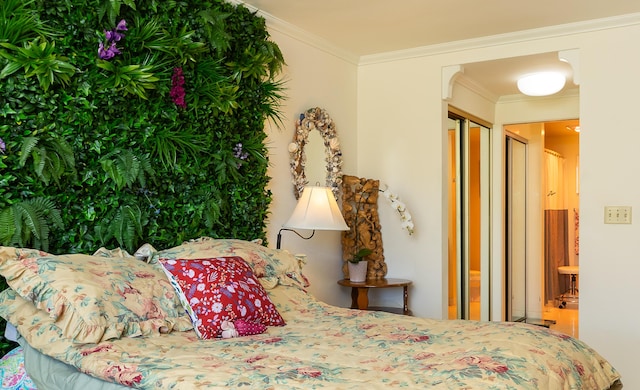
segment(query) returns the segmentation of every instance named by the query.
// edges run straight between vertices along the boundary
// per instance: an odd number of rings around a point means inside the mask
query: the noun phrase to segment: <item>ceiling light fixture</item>
[[[546,72],[541,72],[528,74],[520,78],[517,82],[518,89],[524,94],[530,96],[545,96],[554,94],[560,91],[564,87],[566,80],[563,74],[556,72],[548,71]]]

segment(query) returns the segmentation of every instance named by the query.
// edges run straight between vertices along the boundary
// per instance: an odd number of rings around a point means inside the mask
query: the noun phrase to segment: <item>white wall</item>
[[[385,254],[389,277],[405,277],[414,281],[410,294],[410,305],[415,315],[441,318],[445,317],[447,288],[446,283],[446,229],[442,222],[446,220],[446,208],[442,206],[446,200],[446,159],[447,137],[443,125],[446,114],[445,105],[440,98],[440,65],[428,57],[414,60],[390,62],[361,66],[358,76],[358,117],[359,141],[357,147],[359,176],[378,178],[400,195],[412,214],[415,224],[415,234],[408,238],[392,221],[392,217],[386,218],[385,208],[380,208]]]
[[[272,178],[269,187],[273,194],[267,233],[270,247],[275,247],[277,232],[290,216],[296,204],[289,166],[288,144],[293,140],[295,129],[295,122],[299,115],[310,108],[317,107],[325,108],[335,122],[338,135],[344,154],[343,172],[355,172],[356,156],[349,150],[354,150],[357,138],[356,125],[356,77],[357,67],[352,61],[336,55],[320,45],[312,46],[293,37],[277,25],[270,25],[270,34],[280,48],[287,63],[283,77],[286,81],[286,100],[281,108],[284,115],[284,128],[279,129],[273,124],[267,124],[269,156],[270,163],[268,173]],[[311,285],[309,291],[322,300],[329,303],[348,307],[350,303],[349,291],[337,284],[337,280],[342,279],[340,233],[331,231],[316,231],[312,239],[304,240],[285,230],[282,235],[282,248],[294,253],[307,253],[307,264],[304,274],[310,279]],[[307,237],[311,231],[299,231]]]
[[[640,211],[640,183],[633,169],[640,165],[640,127],[634,117],[638,105],[637,92],[640,88],[640,50],[636,50],[640,37],[640,28],[636,23],[623,28],[537,39],[518,39],[511,43],[479,45],[475,48],[392,59],[365,58],[360,66],[275,30],[271,34],[283,51],[288,64],[289,98],[285,107],[287,129],[270,131],[272,190],[275,194],[268,233],[273,244],[277,230],[288,217],[295,204],[291,189],[286,146],[292,138],[293,122],[299,113],[312,106],[325,107],[336,121],[343,148],[346,173],[379,179],[397,193],[408,206],[416,225],[416,234],[409,238],[401,228],[394,211],[380,206],[380,212],[389,276],[411,278],[415,284],[411,289],[410,306],[416,316],[444,318],[446,314],[446,250],[447,212],[446,183],[446,102],[441,99],[441,71],[444,66],[576,48],[580,50],[580,71],[581,167],[580,337],[601,353],[621,372],[625,388],[640,388],[640,377],[635,366],[637,352],[640,348],[640,315],[636,309],[640,291],[636,280],[640,272],[639,249],[640,221],[629,225],[603,225],[603,206],[608,205],[628,205]],[[339,232],[318,232],[312,240],[304,241],[285,231],[283,247],[309,255],[307,272],[313,283],[311,292],[327,302],[345,306],[349,304],[348,292],[337,286],[335,281],[341,277]],[[494,264],[501,262],[501,209],[494,206]],[[496,123],[513,123],[506,114],[497,112]],[[501,172],[500,161],[494,160],[494,175]],[[525,116],[520,121],[533,121]]]
[[[633,310],[640,295],[640,288],[634,281],[640,270],[640,261],[636,260],[639,245],[640,224],[624,225],[603,225],[604,205],[621,205],[638,206],[640,185],[631,168],[640,165],[640,154],[636,150],[640,140],[639,127],[632,118],[638,104],[636,92],[640,86],[640,51],[634,49],[640,36],[640,27],[635,26],[507,44],[362,65],[358,75],[358,122],[359,126],[358,165],[360,173],[392,179],[398,192],[408,194],[416,219],[418,235],[408,243],[385,239],[385,253],[394,253],[394,269],[413,275],[412,308],[417,315],[443,317],[446,291],[446,219],[445,152],[443,136],[446,128],[443,111],[447,110],[440,97],[440,75],[442,66],[544,52],[579,48],[581,61],[580,116],[581,120],[581,269],[580,337],[604,355],[622,372],[625,388],[640,388],[640,377],[635,366],[636,352],[640,347],[639,314]],[[500,209],[494,209],[494,237],[501,237]],[[493,247],[494,265],[503,261],[497,241]],[[494,164],[500,168],[500,154],[494,152]],[[524,116],[520,122],[533,120]]]
[[[637,367],[637,352],[640,348],[640,313],[634,311],[640,294],[640,284],[636,281],[640,271],[639,251],[640,247],[640,221],[636,219],[632,225],[607,225],[603,223],[604,205],[628,205],[640,213],[640,181],[634,167],[640,166],[640,127],[633,118],[639,107],[637,92],[640,88],[640,51],[636,50],[640,36],[640,25],[624,29],[604,31],[584,36],[581,43],[581,96],[580,111],[581,125],[580,148],[581,163],[580,182],[581,237],[580,260],[580,336],[607,357],[622,374],[625,388],[640,388],[640,373]]]

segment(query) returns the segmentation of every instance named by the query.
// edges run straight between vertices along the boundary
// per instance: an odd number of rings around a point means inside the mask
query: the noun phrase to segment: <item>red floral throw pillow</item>
[[[232,322],[239,319],[268,326],[284,326],[285,322],[268,296],[265,290],[254,275],[249,265],[240,256],[200,259],[159,259],[179,295],[183,295],[183,302],[192,319],[198,336],[203,339],[221,337],[223,320]]]

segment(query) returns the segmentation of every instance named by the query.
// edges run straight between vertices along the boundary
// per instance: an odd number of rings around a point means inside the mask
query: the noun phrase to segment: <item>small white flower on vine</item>
[[[414,224],[412,218],[410,214],[406,209],[406,205],[400,201],[398,196],[390,191],[386,185],[384,190],[380,190],[385,198],[390,202],[392,208],[396,210],[400,214],[401,222],[402,220],[401,227],[407,230],[408,234],[411,235],[414,233]]]

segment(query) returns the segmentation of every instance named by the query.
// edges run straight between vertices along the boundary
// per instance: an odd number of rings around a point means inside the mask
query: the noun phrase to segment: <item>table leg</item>
[[[403,289],[403,303],[404,301],[403,310],[403,314],[407,315],[409,313],[408,302],[408,286],[404,286]]]
[[[351,308],[355,309],[366,310],[368,307],[368,287],[352,287],[351,298],[352,296],[352,303]]]

